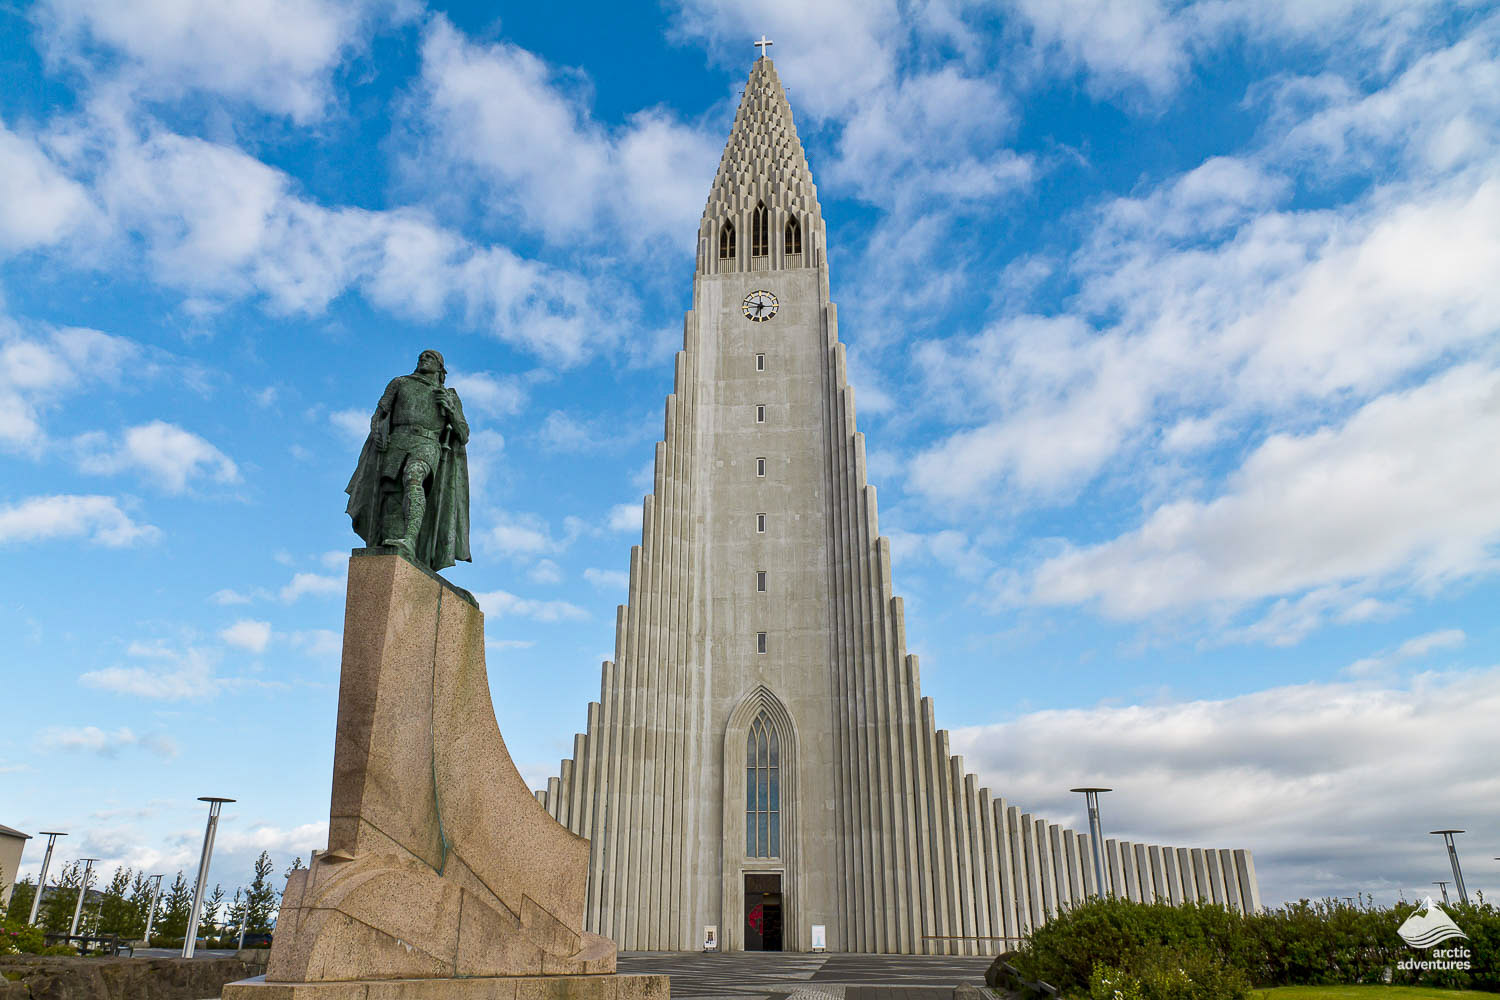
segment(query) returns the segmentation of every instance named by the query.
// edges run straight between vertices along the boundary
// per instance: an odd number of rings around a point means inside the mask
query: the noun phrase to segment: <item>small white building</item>
[[[0,908],[8,906],[26,841],[31,839],[29,835],[0,824]]]

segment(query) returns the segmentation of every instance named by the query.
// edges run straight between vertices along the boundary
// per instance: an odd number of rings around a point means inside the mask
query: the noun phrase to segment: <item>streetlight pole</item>
[[[151,933],[158,905],[164,873],[150,876],[156,880],[150,907],[145,933],[146,947],[150,947]]]
[[[1464,830],[1453,829],[1429,831],[1433,835],[1443,836],[1454,877],[1453,881],[1462,902],[1467,905],[1469,901],[1467,895],[1453,838],[1454,834],[1464,833]]]
[[[210,803],[210,811],[206,826],[199,870],[190,913],[190,919],[183,946],[182,957],[187,960],[193,958],[196,942],[196,936],[200,921],[200,913],[218,820],[222,804],[236,801],[228,798],[212,797],[199,797],[199,801],[204,801]]]
[[[74,913],[69,933],[70,938],[76,935],[81,913],[83,901],[89,886],[91,875],[92,864],[99,859],[86,858],[81,860],[85,862],[85,867],[81,881]]]
[[[28,920],[28,925],[35,925],[37,919],[39,907],[55,845],[56,839],[67,834],[60,832],[40,831],[40,835],[45,835],[49,838],[42,865]]]
[[[1069,791],[1085,794],[1089,818],[1091,847],[1095,872],[1096,896],[1101,897],[1114,894],[1106,891],[1105,870],[1103,860],[1103,837],[1099,814],[1098,795],[1113,789],[1100,787],[1079,787]]]

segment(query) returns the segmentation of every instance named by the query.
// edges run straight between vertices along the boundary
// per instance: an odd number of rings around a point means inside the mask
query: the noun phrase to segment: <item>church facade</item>
[[[1088,834],[1060,827],[980,787],[935,725],[933,703],[920,695],[918,658],[907,652],[901,599],[892,594],[890,544],[881,535],[829,286],[825,228],[811,174],[773,63],[763,55],[754,64],[701,221],[692,301],[643,516],[642,542],[631,549],[628,603],[618,608],[614,659],[603,664],[600,700],[588,705],[586,728],[539,799],[556,819],[592,844],[586,927],[629,950],[699,950],[712,926],[720,948],[991,955],[1073,903],[1100,892],[1172,902],[1206,900],[1245,910],[1259,907],[1251,853],[1105,841],[1104,885],[1097,884]]]

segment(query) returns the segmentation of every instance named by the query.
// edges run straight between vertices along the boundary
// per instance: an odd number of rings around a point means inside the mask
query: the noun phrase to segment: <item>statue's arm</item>
[[[449,390],[448,395],[451,402],[451,406],[448,411],[448,417],[458,444],[466,445],[469,439],[470,431],[462,410],[461,402],[456,392]]]
[[[371,431],[377,431],[380,425],[388,421],[398,391],[401,378],[398,376],[389,383],[381,397],[371,418]]]

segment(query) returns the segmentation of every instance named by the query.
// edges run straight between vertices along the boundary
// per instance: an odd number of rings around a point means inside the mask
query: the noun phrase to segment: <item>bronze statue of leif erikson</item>
[[[415,372],[391,380],[371,417],[370,432],[346,491],[350,497],[347,508],[355,532],[370,546],[392,546],[414,562],[436,572],[458,561],[470,561],[468,472],[466,452],[469,430],[457,393],[445,385],[446,372],[442,355],[434,350],[422,351]]]

